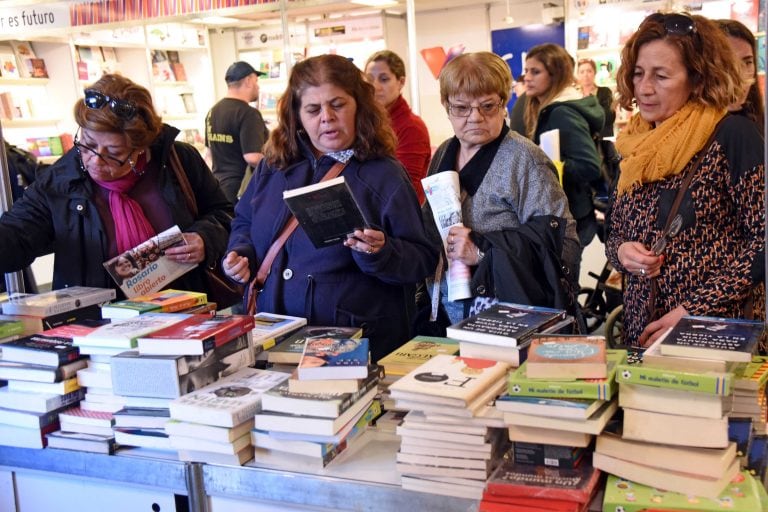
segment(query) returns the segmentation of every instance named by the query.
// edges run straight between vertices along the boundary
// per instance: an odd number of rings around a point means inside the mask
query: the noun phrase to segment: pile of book
[[[246,367],[211,384],[170,401],[170,420],[165,427],[171,448],[178,450],[179,460],[232,465],[241,465],[253,457],[253,447],[251,443],[251,431],[256,413],[260,410],[262,393],[285,381],[289,376],[285,373]]]
[[[374,400],[377,394],[380,375],[379,367],[369,364],[368,338],[347,338],[341,332],[332,335],[307,338],[299,363],[287,381],[265,392],[262,397],[262,411],[255,416],[253,435],[256,462],[263,464],[290,461],[318,467],[324,467],[350,448],[367,426],[381,411],[380,403]]]
[[[762,323],[740,320],[697,317],[684,317],[645,353],[642,364],[620,364],[616,376],[620,387],[619,398],[624,418],[621,436],[605,434],[597,439],[593,462],[595,466],[620,478],[641,484],[703,498],[718,499],[734,479],[739,477],[740,455],[729,434],[729,413],[733,401],[734,363],[750,361],[763,329]],[[747,426],[751,432],[751,419]]]
[[[573,320],[564,310],[500,302],[477,314],[448,327],[446,331],[448,337],[459,341],[460,354],[465,357],[472,357],[506,362],[513,367],[518,367],[525,360],[528,347],[533,335],[538,332],[559,332],[572,324]]]
[[[506,385],[507,363],[497,361],[439,354],[435,356],[389,386],[389,390],[397,408],[411,411],[396,431],[402,440],[397,457],[397,466],[403,487],[407,489],[477,499],[481,497],[486,480],[498,463],[508,444],[507,440],[498,418],[487,415],[489,403],[502,392]]]

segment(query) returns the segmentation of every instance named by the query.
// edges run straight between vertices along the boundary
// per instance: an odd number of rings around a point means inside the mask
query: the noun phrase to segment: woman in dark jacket
[[[415,303],[413,293],[414,284],[428,275],[437,262],[437,252],[426,239],[417,198],[402,166],[395,159],[395,138],[384,110],[374,101],[374,87],[365,81],[361,72],[346,58],[334,55],[324,55],[305,60],[294,67],[278,108],[279,126],[273,131],[265,149],[265,158],[257,169],[244,195],[238,203],[227,256],[223,264],[225,272],[237,282],[246,283],[255,275],[269,248],[290,217],[290,212],[281,197],[284,191],[316,183],[338,162],[345,164],[342,174],[369,225],[350,233],[345,241],[322,248],[315,248],[301,225],[293,232],[275,259],[257,302],[258,310],[305,317],[310,325],[360,326],[370,342],[372,360],[376,360],[390,352],[410,338]]]
[[[74,109],[75,119],[79,126],[72,149],[55,164],[41,173],[17,203],[0,218],[0,273],[14,272],[28,265],[36,258],[53,250],[55,256],[52,287],[56,289],[76,285],[118,288],[102,264],[175,224],[183,231],[186,245],[166,249],[166,256],[177,261],[199,263],[198,267],[167,286],[205,292],[204,265],[216,265],[223,255],[229,233],[232,209],[199,153],[191,146],[174,140],[179,131],[163,123],[153,108],[150,91],[122,76],[107,74],[86,90],[84,100],[78,100]],[[177,153],[195,195],[199,213],[195,217],[190,211],[169,162],[172,146]]]

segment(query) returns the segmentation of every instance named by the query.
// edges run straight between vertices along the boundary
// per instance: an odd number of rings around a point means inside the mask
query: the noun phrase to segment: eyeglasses
[[[83,155],[83,151],[85,151],[89,154],[97,157],[102,160],[105,164],[119,168],[124,166],[130,159],[133,151],[123,160],[117,158],[109,155],[103,155],[91,147],[81,143],[78,138],[78,134],[76,133],[73,139],[73,145],[79,157],[82,161]]]
[[[696,28],[695,21],[690,15],[683,13],[671,13],[667,14],[659,13],[653,13],[646,18],[643,23],[650,21],[662,24],[667,35],[687,36],[696,33]]]
[[[461,117],[465,118],[471,116],[473,110],[477,110],[481,115],[485,117],[494,115],[503,106],[503,102],[499,101],[500,102],[490,102],[484,103],[478,106],[462,105],[457,105],[449,103],[447,108],[449,115],[456,117]]]
[[[100,109],[107,105],[114,114],[119,117],[126,120],[132,119],[136,115],[137,109],[136,104],[131,101],[111,97],[100,92],[94,89],[86,89],[84,92],[84,103],[88,109]]]

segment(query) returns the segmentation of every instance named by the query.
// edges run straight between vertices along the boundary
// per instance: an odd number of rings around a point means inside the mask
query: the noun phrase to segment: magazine
[[[160,290],[169,285],[179,277],[196,267],[197,263],[178,262],[165,256],[165,249],[185,243],[181,231],[178,226],[173,226],[131,249],[105,262],[104,267],[129,299],[142,295],[146,295]]]

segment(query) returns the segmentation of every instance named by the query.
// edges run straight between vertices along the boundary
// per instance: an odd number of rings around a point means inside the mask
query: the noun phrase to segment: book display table
[[[369,430],[359,442],[325,469],[303,466],[289,460],[256,467],[254,460],[242,467],[186,463],[159,457],[96,454],[52,449],[37,450],[0,446],[0,510],[52,510],[103,511],[107,502],[112,512],[144,510],[168,512],[177,510],[174,500],[189,498],[190,512],[337,511],[373,511],[438,510],[442,512],[467,512],[477,510],[477,501],[409,491],[401,488],[395,466],[395,453],[399,444],[395,436]]]

